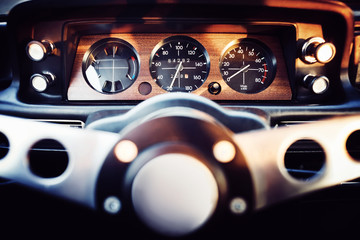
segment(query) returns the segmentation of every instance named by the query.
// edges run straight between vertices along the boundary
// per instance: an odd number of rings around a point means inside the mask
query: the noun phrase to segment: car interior
[[[50,239],[55,238],[78,239],[93,238],[110,239],[257,239],[268,237],[279,239],[323,239],[328,238],[357,239],[360,217],[360,2],[353,0],[287,0],[75,0],[71,1],[49,0],[1,0],[0,8],[0,233],[13,239],[22,238]]]

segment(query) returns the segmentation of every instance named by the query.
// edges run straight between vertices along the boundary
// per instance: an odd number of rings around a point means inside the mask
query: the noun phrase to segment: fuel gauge
[[[137,53],[133,46],[126,41],[116,38],[106,38],[94,43],[84,55],[82,66],[83,74],[88,84],[94,89],[99,92],[107,94],[122,92],[131,86],[137,78],[139,71],[139,58]]]

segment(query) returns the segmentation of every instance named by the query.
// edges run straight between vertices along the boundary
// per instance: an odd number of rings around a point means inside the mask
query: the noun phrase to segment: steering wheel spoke
[[[351,116],[349,117],[338,117],[333,119],[295,126],[281,128],[265,131],[251,132],[235,135],[235,140],[245,158],[251,173],[254,185],[254,190],[256,202],[254,208],[258,210],[276,203],[314,191],[337,185],[350,180],[360,177],[360,164],[359,160],[351,156],[351,149],[348,149],[346,145],[352,140],[359,150],[360,143],[349,137],[360,129],[360,116]],[[324,155],[324,159],[323,166],[318,170],[314,176],[304,179],[300,179],[291,175],[286,166],[286,156],[291,150],[291,146],[297,142],[302,140],[316,142]],[[302,160],[307,161],[304,156]]]
[[[3,146],[10,149],[4,151],[3,157],[0,161],[0,176],[7,179],[12,179],[19,183],[71,200],[93,208],[95,207],[95,187],[98,174],[104,160],[115,144],[119,140],[119,135],[105,132],[85,131],[47,123],[42,123],[10,117],[0,116],[0,132],[2,135],[2,142],[7,142],[9,146]],[[55,176],[49,176],[41,170],[36,170],[41,160],[40,164],[44,164],[50,166],[58,161],[52,157],[54,155],[33,155],[34,148],[41,152],[62,151],[67,158],[63,160],[65,167]],[[43,141],[54,143],[58,146],[62,146],[64,148],[45,149],[37,144]],[[37,159],[35,158],[47,156],[46,159]]]

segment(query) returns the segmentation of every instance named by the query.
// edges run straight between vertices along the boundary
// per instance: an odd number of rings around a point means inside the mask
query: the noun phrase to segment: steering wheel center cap
[[[213,175],[207,166],[194,157],[184,154],[171,153],[159,156],[145,164],[140,170],[135,177],[132,188],[132,199],[135,210],[138,215],[143,222],[158,233],[169,236],[181,236],[193,232],[202,226],[209,218],[216,208],[219,196],[217,183]]]

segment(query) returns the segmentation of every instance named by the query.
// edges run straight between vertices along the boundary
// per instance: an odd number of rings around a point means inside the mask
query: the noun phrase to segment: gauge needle
[[[227,79],[229,80],[231,79],[242,72],[245,72],[250,66],[250,64],[249,64],[245,66],[244,66],[238,71],[234,74]]]
[[[182,62],[179,63],[181,64],[179,64],[175,74],[170,85],[170,88],[172,88],[176,79],[177,76],[182,69]]]

